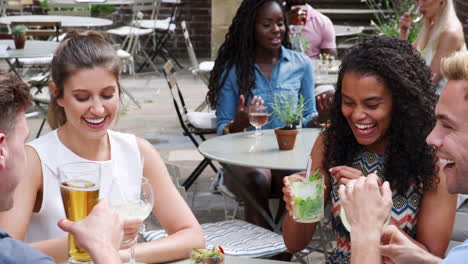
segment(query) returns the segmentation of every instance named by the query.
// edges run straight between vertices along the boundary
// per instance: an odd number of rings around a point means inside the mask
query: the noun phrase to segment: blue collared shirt
[[[442,264],[458,264],[467,263],[468,255],[468,240],[465,240],[462,244],[458,246],[453,248],[448,254],[445,259],[444,259],[439,263]]]
[[[305,103],[305,109],[303,113],[303,125],[304,127],[316,112],[314,91],[313,72],[312,62],[303,54],[287,49],[282,46],[280,58],[274,67],[271,74],[271,79],[268,80],[258,66],[255,64],[255,86],[252,91],[254,96],[261,96],[271,113],[271,105],[273,101],[274,94],[281,93],[294,93],[298,98],[300,94],[304,97]],[[222,135],[225,127],[228,122],[235,119],[236,109],[239,102],[239,87],[237,83],[237,76],[235,72],[235,65],[227,72],[228,76],[224,85],[221,89],[218,97],[216,110],[217,124],[217,134]],[[270,121],[261,129],[268,129],[285,126],[284,122],[273,115],[270,115]],[[253,125],[247,130],[254,130]],[[248,98],[247,103],[251,101],[252,98]]]
[[[3,264],[28,263],[41,264],[50,264],[55,263],[51,258],[47,256],[35,249],[20,241],[15,240],[2,230],[0,230],[0,263]]]

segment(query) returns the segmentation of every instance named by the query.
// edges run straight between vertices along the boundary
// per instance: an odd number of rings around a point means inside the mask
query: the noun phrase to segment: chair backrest
[[[55,21],[15,21],[11,23],[11,28],[12,28],[17,25],[24,25],[28,27],[28,31],[27,29],[26,34],[27,36],[36,37],[47,37],[52,38],[52,37],[57,41],[59,41],[59,36],[61,33],[61,22]]]
[[[149,19],[153,20],[157,18],[159,14],[159,10],[161,2],[161,0],[135,0],[133,6],[132,5],[133,16],[133,20],[137,20],[142,19],[145,13],[150,15]]]
[[[51,1],[48,3],[49,9],[48,14],[51,15],[59,15],[80,16],[85,16],[90,17],[91,15],[91,7],[89,3],[71,3],[55,2]]]
[[[0,8],[1,16],[14,15],[21,15],[23,12],[23,4],[21,1],[17,0],[0,0]]]
[[[186,25],[186,21],[182,21],[181,24],[182,29],[186,45],[188,54],[193,68],[193,70],[197,70],[199,65],[199,63],[196,57],[196,55],[192,44],[190,38],[188,30]]]
[[[173,164],[167,163],[165,163],[167,169],[175,186],[183,198],[187,201],[187,193],[184,187],[180,185],[179,179],[181,179],[181,174],[179,166]]]

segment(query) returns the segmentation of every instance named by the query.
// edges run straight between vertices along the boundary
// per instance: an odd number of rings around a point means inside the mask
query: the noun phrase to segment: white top
[[[26,236],[25,242],[30,243],[66,235],[56,224],[61,219],[66,218],[60,192],[60,186],[57,169],[60,165],[71,162],[86,161],[90,161],[80,157],[63,145],[58,136],[57,129],[47,134],[27,144],[34,148],[38,154],[41,161],[43,176],[43,199],[41,208],[38,213],[33,213],[31,219]],[[137,176],[142,175],[143,171],[141,159],[135,135],[116,132],[108,129],[108,135],[110,140],[111,152],[111,160],[105,161],[95,161],[101,165],[101,178],[99,199],[104,197],[111,201],[116,200],[120,200],[123,193],[128,200],[138,197],[141,185],[136,180]]]
[[[422,57],[425,61],[427,66],[430,67],[431,67],[432,61],[435,55],[436,51],[437,50],[433,49],[432,50],[427,47],[420,51]],[[441,78],[437,84],[436,86],[436,90],[437,94],[441,94],[440,93],[447,82],[447,79],[441,77]],[[465,44],[461,50],[462,51],[467,51],[466,44]]]

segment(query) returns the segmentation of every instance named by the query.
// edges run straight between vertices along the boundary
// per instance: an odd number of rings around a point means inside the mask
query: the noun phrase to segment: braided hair
[[[362,148],[355,138],[350,127],[341,111],[342,97],[342,83],[344,75],[348,73],[354,73],[360,76],[376,76],[392,92],[392,102],[391,123],[386,134],[388,139],[384,155],[384,178],[394,186],[399,193],[404,193],[407,189],[410,180],[415,180],[426,189],[437,181],[435,159],[433,149],[424,141],[435,124],[434,110],[437,99],[435,89],[431,83],[431,72],[416,50],[408,42],[385,36],[374,36],[361,41],[350,49],[345,56],[340,67],[336,92],[330,107],[331,126],[325,130],[325,154],[323,167],[327,169],[339,165],[351,165],[353,160]]]
[[[219,49],[215,64],[211,73],[208,88],[207,100],[213,110],[216,108],[219,91],[223,86],[232,67],[235,67],[237,77],[237,83],[240,88],[240,93],[249,98],[252,94],[252,90],[255,86],[255,77],[254,68],[256,56],[255,51],[256,46],[255,31],[256,16],[260,9],[265,4],[271,2],[277,3],[283,10],[283,14],[285,14],[283,7],[280,0],[243,0],[238,10],[226,35],[225,40]],[[284,22],[286,30],[281,44],[287,48],[291,47],[288,34],[289,30],[287,24],[286,16],[284,16]]]

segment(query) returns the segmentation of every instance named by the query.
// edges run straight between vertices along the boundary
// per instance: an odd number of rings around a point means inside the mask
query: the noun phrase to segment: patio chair
[[[206,84],[207,88],[209,84],[209,73],[214,66],[214,61],[204,61],[199,64],[197,57],[190,39],[188,30],[185,21],[181,21],[181,28],[182,28],[187,50],[192,66],[189,70],[191,71],[194,76],[199,78]],[[201,111],[207,107],[206,101],[204,101],[194,110]]]
[[[23,13],[23,4],[18,0],[0,0],[0,8],[1,16],[14,15],[22,15]]]
[[[200,63],[198,61],[197,57],[190,39],[189,32],[187,28],[186,21],[182,21],[181,26],[183,33],[190,61],[191,61],[192,66],[189,70],[191,71],[193,75],[199,78],[208,86],[209,82],[209,75],[205,74],[206,72],[210,72],[214,65],[214,61],[204,61]]]
[[[44,93],[42,89],[48,86],[50,76],[49,73],[50,64],[52,60],[52,56],[48,57],[28,58],[21,58],[9,63],[15,63],[15,68],[20,68],[27,71],[34,70],[37,72],[33,76],[25,78],[26,72],[23,73],[23,79],[28,83],[31,88],[31,92],[33,96],[33,102],[37,110],[33,112],[29,113],[29,117],[36,116],[42,116],[43,120],[35,137],[39,137],[45,124],[47,116],[47,107],[49,103],[49,98],[48,94]],[[26,35],[31,38],[41,38],[52,39],[58,42],[61,31],[61,22],[51,21],[16,21],[11,23],[11,27],[18,25],[24,25],[28,27]]]
[[[225,255],[255,258],[263,258],[275,255],[286,251],[286,247],[281,235],[271,231],[246,222],[238,219],[223,221],[212,223],[205,223],[201,225],[205,237],[207,249],[216,246],[220,246],[224,249]],[[184,198],[187,197],[185,189],[178,184],[180,172],[178,167],[170,164],[166,164],[172,179],[174,183],[181,193]],[[152,230],[144,233],[143,236],[146,241],[151,241],[160,239],[166,237],[167,233],[163,230]]]
[[[120,46],[125,53],[121,52],[119,56],[122,58],[126,57],[131,58],[132,65],[136,57],[140,53],[145,60],[145,64],[147,61],[155,71],[158,71],[157,67],[151,60],[149,56],[143,48],[140,42],[140,37],[147,36],[149,37],[154,31],[151,29],[141,28],[133,25],[138,21],[143,19],[144,13],[142,12],[156,12],[156,8],[159,7],[159,0],[135,0],[134,4],[132,7],[133,16],[129,26],[123,26],[116,28],[107,30],[107,33],[111,34],[118,37],[123,40]],[[134,74],[135,69],[133,64],[131,74]],[[117,43],[120,41],[113,41]]]
[[[183,134],[188,137],[194,145],[198,148],[200,142],[194,137],[198,136],[202,142],[206,140],[205,135],[210,134],[216,134],[216,118],[214,113],[189,111],[187,108],[182,92],[179,87],[175,73],[173,64],[171,60],[168,60],[165,64],[162,71],[167,82],[179,122],[183,130]],[[218,171],[209,158],[204,158],[195,169],[188,178],[184,181],[183,185],[185,189],[189,189],[190,187],[204,170],[208,166],[210,166],[216,174]]]
[[[168,58],[172,59],[177,65],[181,70],[183,67],[173,55],[169,50],[166,45],[167,41],[174,35],[176,28],[175,20],[180,13],[178,12],[179,8],[182,4],[182,0],[158,0],[162,3],[172,5],[172,10],[170,16],[164,19],[158,19],[159,13],[160,12],[156,12],[156,14],[153,18],[140,20],[134,24],[140,26],[138,27],[153,29],[155,34],[153,40],[153,48],[149,54],[151,56],[151,60],[155,60],[159,55],[167,63]],[[146,66],[146,63],[141,66],[139,70]]]

